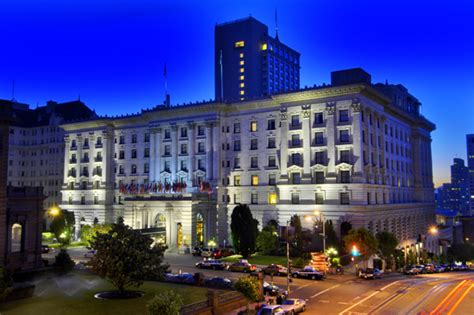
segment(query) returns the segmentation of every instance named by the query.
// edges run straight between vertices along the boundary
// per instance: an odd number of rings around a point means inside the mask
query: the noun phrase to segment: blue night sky
[[[129,1],[1,0],[0,5],[0,99],[12,99],[12,80],[15,80],[15,98],[20,102],[43,105],[49,99],[61,102],[77,99],[79,95],[85,103],[103,115],[130,113],[162,103],[164,96],[163,65],[167,64],[168,84],[173,104],[213,98],[213,34],[215,24],[252,15],[269,26],[274,34],[274,9],[278,9],[279,34],[281,40],[301,53],[301,86],[328,83],[330,71],[360,66],[370,73],[375,82],[403,83],[423,104],[422,113],[437,125],[437,129],[432,135],[435,184],[449,180],[449,167],[454,157],[466,158],[465,135],[474,131],[474,1],[320,1],[162,1]]]

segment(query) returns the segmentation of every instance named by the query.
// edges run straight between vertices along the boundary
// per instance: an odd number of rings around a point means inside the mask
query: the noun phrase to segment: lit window
[[[244,83],[240,83],[240,87],[243,88],[245,87],[245,84]]]
[[[262,45],[262,49],[263,51],[267,50],[268,46],[267,47],[267,43],[263,43]]]
[[[240,68],[240,72],[243,73],[244,72],[244,68]]]
[[[252,182],[252,186],[258,186],[258,175],[252,175],[251,182]]]
[[[268,203],[272,205],[278,204],[277,203],[277,194],[273,192],[274,193],[269,193],[268,199]]]
[[[244,65],[245,61],[244,63],[244,60],[241,60],[240,63],[240,65]]]
[[[244,53],[240,53],[240,58],[244,58]]]
[[[239,41],[235,42],[235,47],[238,48],[243,47],[245,46],[245,42],[243,41]]]
[[[257,123],[256,121],[252,121],[250,125],[250,131],[252,132],[256,132],[257,130]]]
[[[244,95],[245,94],[244,90],[241,90],[240,93],[240,95]]]
[[[240,80],[244,80],[245,76],[243,75],[241,75],[240,78]]]

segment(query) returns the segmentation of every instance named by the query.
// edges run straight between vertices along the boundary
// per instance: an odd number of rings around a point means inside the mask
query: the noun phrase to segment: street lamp
[[[430,234],[434,235],[438,234],[438,230],[436,226],[431,226],[429,230]]]
[[[53,217],[55,217],[59,215],[61,211],[61,209],[57,206],[53,205],[55,206],[52,206],[49,210],[49,214]]]

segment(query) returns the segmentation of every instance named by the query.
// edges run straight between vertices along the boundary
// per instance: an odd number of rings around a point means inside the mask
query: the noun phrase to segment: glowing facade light
[[[353,245],[351,252],[352,256],[356,257],[359,256],[360,256],[360,252],[356,245]]]
[[[429,230],[430,234],[435,235],[439,232],[438,231],[437,227],[433,226],[432,228],[431,226]]]
[[[59,215],[61,211],[59,207],[55,206],[51,207],[49,210],[49,214],[54,217]]]

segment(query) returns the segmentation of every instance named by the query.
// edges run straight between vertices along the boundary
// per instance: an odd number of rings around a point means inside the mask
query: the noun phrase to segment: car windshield
[[[286,300],[282,303],[285,305],[294,305],[295,304],[295,300]]]
[[[267,308],[263,308],[260,313],[260,314],[265,315],[270,315],[272,314],[272,310]]]

